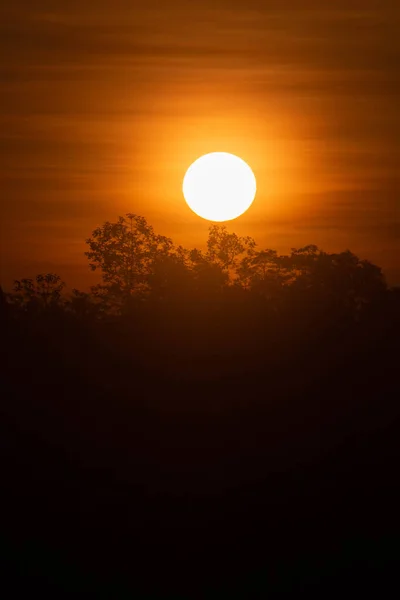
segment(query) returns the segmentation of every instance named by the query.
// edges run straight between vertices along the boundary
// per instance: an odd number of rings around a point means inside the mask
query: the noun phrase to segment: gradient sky
[[[8,287],[13,279],[51,270],[60,274],[71,287],[87,288],[95,279],[88,269],[84,241],[98,224],[131,211],[145,216],[158,232],[172,237],[177,244],[204,246],[209,223],[196,216],[185,204],[180,187],[186,169],[199,155],[213,151],[234,152],[251,164],[258,181],[258,195],[247,214],[227,224],[231,231],[255,237],[259,245],[287,252],[291,247],[314,243],[329,251],[350,250],[382,266],[391,284],[400,282],[400,5],[393,0],[332,1],[310,0],[162,0],[113,0],[15,0],[0,7],[0,132],[1,264],[0,283]]]

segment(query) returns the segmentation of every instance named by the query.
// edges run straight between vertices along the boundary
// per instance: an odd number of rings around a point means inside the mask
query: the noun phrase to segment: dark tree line
[[[241,237],[228,231],[225,226],[216,225],[210,226],[206,250],[188,249],[174,245],[171,239],[155,233],[144,217],[129,214],[113,223],[107,222],[95,229],[86,241],[89,248],[86,254],[91,269],[101,271],[102,282],[93,287],[90,294],[74,290],[72,296],[66,298],[62,293],[65,285],[57,274],[40,274],[35,279],[16,280],[13,293],[5,295],[12,306],[21,310],[38,310],[58,307],[82,316],[91,312],[97,316],[126,313],[136,304],[144,302],[185,304],[218,301],[229,298],[251,300],[277,312],[306,303],[344,314],[356,319],[361,317],[364,311],[384,298],[388,291],[381,269],[367,260],[362,260],[348,250],[340,253],[327,253],[312,245],[292,249],[289,255],[280,255],[273,249],[260,249],[252,237]]]
[[[16,281],[12,293],[0,292],[0,322],[2,339],[0,425],[4,555],[14,591],[26,580],[26,589],[51,590],[51,597],[71,597],[84,588],[88,597],[142,598],[281,597],[284,592],[301,597],[316,589],[322,598],[328,589],[339,595],[345,589],[359,595],[361,585],[382,595],[382,582],[391,581],[387,565],[398,559],[398,530],[395,526],[400,498],[396,477],[400,455],[398,425],[400,417],[398,363],[400,352],[400,292],[386,285],[381,268],[348,252],[327,253],[310,244],[284,255],[228,231],[224,226],[211,225],[205,250],[187,249],[156,233],[143,217],[129,215],[95,229],[87,242],[90,268],[101,273],[101,281],[88,292],[69,292],[59,276],[52,273]]]

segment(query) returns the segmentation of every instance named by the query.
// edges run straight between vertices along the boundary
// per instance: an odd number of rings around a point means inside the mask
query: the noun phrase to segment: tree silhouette
[[[309,246],[299,249],[293,249],[289,261],[290,268],[297,273],[296,283],[298,287],[318,289],[327,293],[342,296],[355,296],[367,302],[386,289],[386,283],[380,268],[365,260],[361,260],[354,254],[348,250],[344,252],[331,254],[320,250],[315,246]]]
[[[14,285],[14,292],[11,296],[12,303],[21,308],[27,310],[35,310],[46,309],[56,306],[60,304],[62,294],[65,284],[58,275],[51,273],[46,274],[38,274],[34,280],[30,279],[15,280]]]
[[[255,241],[250,237],[241,237],[234,233],[228,233],[226,226],[216,225],[212,225],[209,229],[209,233],[207,243],[207,258],[211,261],[216,264],[224,270],[233,269],[237,266],[237,261],[239,256],[255,247]]]
[[[284,257],[278,255],[276,251],[271,249],[259,250],[251,249],[249,253],[241,260],[237,270],[238,278],[238,283],[245,289],[255,292],[269,299],[275,298],[281,295],[283,287],[287,285],[292,278],[290,270],[284,264]]]
[[[191,269],[190,252],[181,246],[175,248],[171,245],[166,253],[158,252],[152,264],[152,271],[148,279],[151,298],[166,302],[171,301],[176,302],[184,296],[192,292],[193,285],[193,281]]]
[[[93,288],[93,292],[100,297],[119,299],[123,303],[128,301],[133,296],[144,294],[149,291],[149,282],[154,270],[155,263],[158,258],[168,256],[173,248],[172,240],[164,236],[155,234],[153,227],[149,225],[144,217],[129,213],[124,217],[119,217],[116,223],[107,222],[94,230],[91,237],[85,241],[91,249],[84,254],[89,258],[91,270],[101,269],[103,284]]]
[[[222,290],[229,282],[229,274],[217,261],[213,261],[209,254],[197,249],[194,249],[189,252],[189,264],[193,280],[194,290],[198,298],[203,298],[206,296],[213,299],[220,294]]]
[[[156,234],[145,218],[132,214],[119,217],[116,223],[107,222],[94,230],[91,237],[86,240],[90,250],[84,254],[89,258],[91,270],[101,269],[103,283],[92,288],[92,293],[102,302],[103,310],[110,311],[114,307],[118,312],[122,306],[129,304],[132,299],[150,295],[154,298],[163,299],[177,295],[178,291],[200,295],[219,293],[223,287],[229,283],[238,263],[238,257],[254,248],[255,242],[251,237],[241,237],[234,233],[229,233],[225,226],[214,225],[210,227],[206,253],[196,249],[190,251],[180,247],[175,247],[169,238]]]
[[[210,227],[205,251],[174,246],[171,239],[155,233],[144,217],[128,213],[114,223],[108,222],[94,230],[87,242],[89,249],[86,253],[92,270],[101,269],[102,283],[92,288],[92,292],[103,312],[122,312],[139,299],[150,298],[158,301],[179,303],[190,297],[190,302],[214,302],[226,289],[248,292],[269,303],[274,309],[305,310],[348,314],[355,316],[367,305],[376,301],[387,288],[380,268],[348,251],[337,253],[327,253],[312,245],[292,249],[289,255],[280,255],[273,249],[258,250],[254,239],[229,233],[225,225],[214,225]],[[89,310],[89,297],[75,295],[69,305],[78,311]],[[21,284],[26,296],[32,295],[32,283]]]

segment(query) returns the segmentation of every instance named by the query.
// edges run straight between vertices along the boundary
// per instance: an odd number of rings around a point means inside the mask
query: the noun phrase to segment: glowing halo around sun
[[[256,179],[253,172],[246,162],[237,156],[226,152],[213,152],[200,157],[188,168],[183,181],[183,195],[189,207],[199,216],[207,220],[219,222],[235,219],[244,213],[250,206],[255,198],[256,190]]]

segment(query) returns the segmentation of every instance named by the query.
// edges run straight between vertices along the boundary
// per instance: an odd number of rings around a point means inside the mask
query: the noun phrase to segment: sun
[[[256,190],[256,179],[253,172],[246,162],[237,156],[226,152],[213,152],[200,157],[188,168],[183,181],[183,194],[188,205],[197,215],[205,219],[218,222],[231,220],[240,216],[249,208],[255,198]]]

